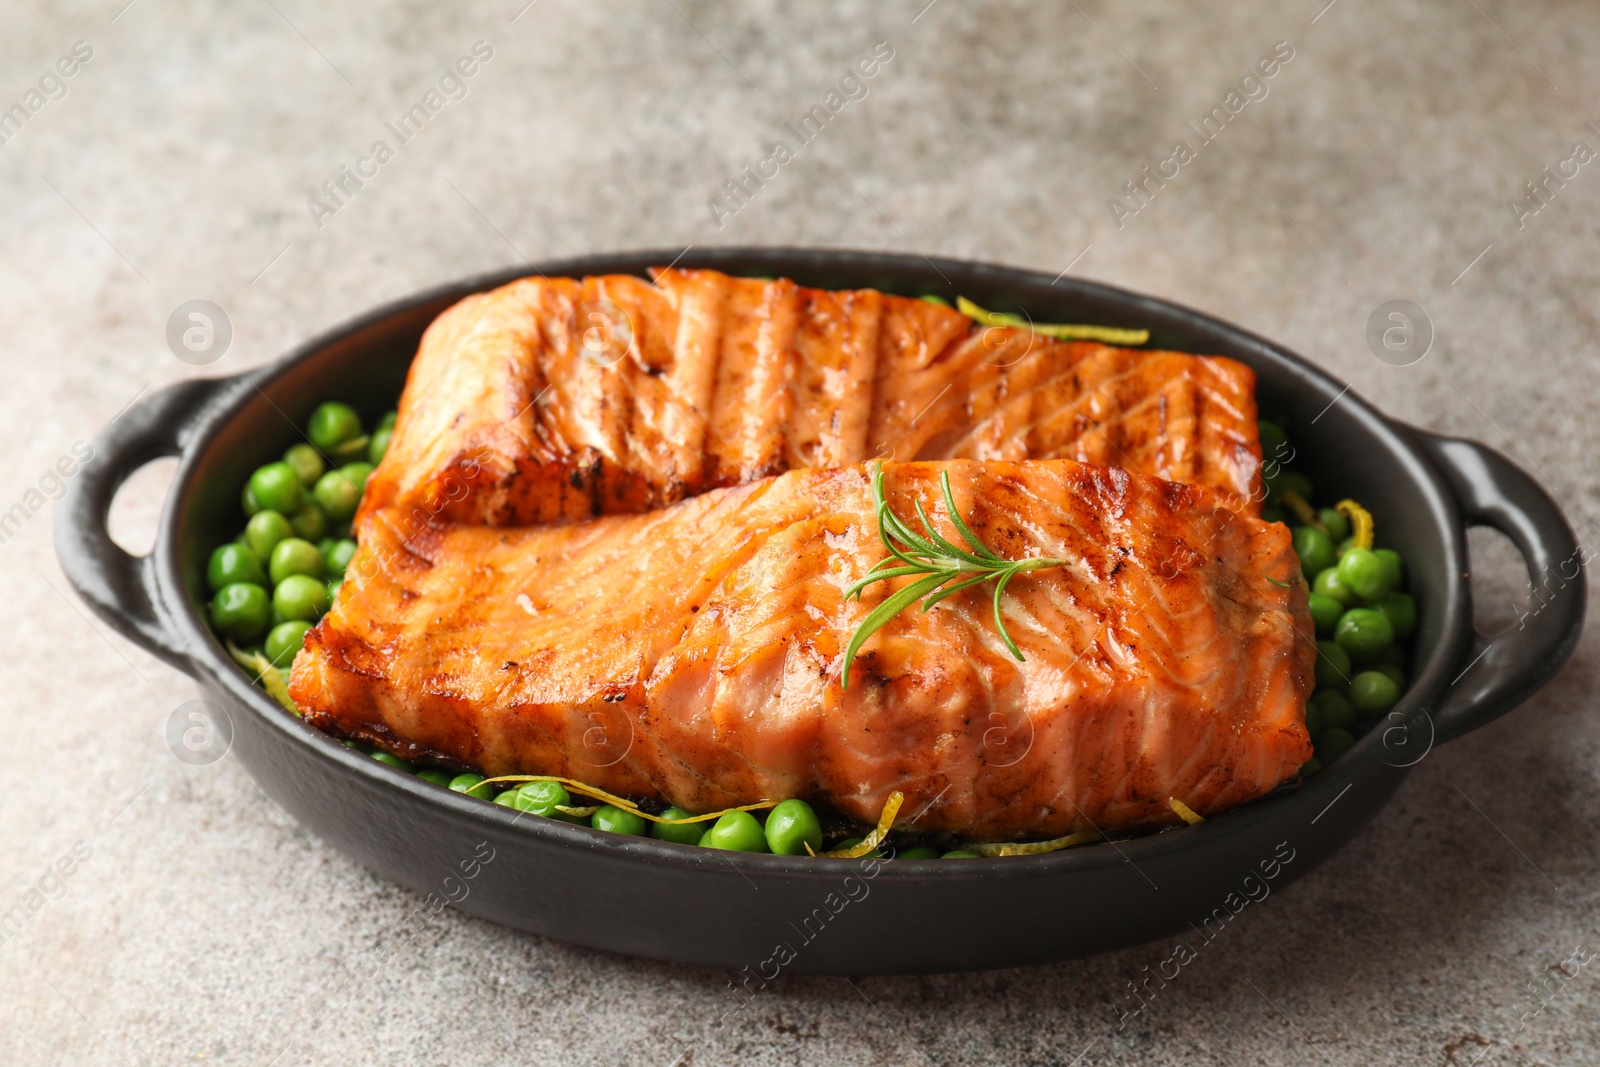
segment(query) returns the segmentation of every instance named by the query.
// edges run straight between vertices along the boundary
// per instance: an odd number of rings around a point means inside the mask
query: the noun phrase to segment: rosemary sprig
[[[872,480],[872,496],[879,527],[879,535],[890,554],[847,590],[844,596],[859,599],[862,591],[873,583],[902,577],[921,576],[892,594],[866,616],[845,648],[840,688],[848,688],[850,667],[860,647],[869,637],[916,600],[923,599],[923,611],[962,590],[991,579],[995,580],[993,603],[995,623],[1002,641],[1018,662],[1025,659],[1005,628],[1001,607],[1005,587],[1018,573],[1067,565],[1069,561],[1045,557],[1006,560],[987,548],[960,517],[946,471],[940,471],[940,483],[947,515],[971,550],[962,549],[937,533],[918,499],[913,502],[924,533],[916,533],[890,509],[883,493],[883,463],[877,463]]]

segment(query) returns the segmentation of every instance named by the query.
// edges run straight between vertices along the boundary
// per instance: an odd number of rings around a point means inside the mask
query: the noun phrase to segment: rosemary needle
[[[872,496],[881,539],[890,554],[846,590],[845,596],[859,598],[862,591],[874,583],[902,577],[918,576],[916,580],[891,594],[864,618],[845,649],[840,688],[848,688],[850,667],[861,645],[891,619],[920,598],[924,612],[959,591],[991,579],[995,581],[993,600],[994,619],[1000,638],[1018,662],[1025,659],[1005,628],[1001,607],[1005,587],[1018,573],[1067,565],[1067,560],[1043,557],[1007,560],[987,548],[960,517],[946,471],[940,471],[940,483],[947,515],[969,547],[964,550],[943,537],[933,527],[919,499],[913,502],[924,534],[916,533],[890,509],[883,493],[883,466],[881,460],[875,468],[872,480]]]

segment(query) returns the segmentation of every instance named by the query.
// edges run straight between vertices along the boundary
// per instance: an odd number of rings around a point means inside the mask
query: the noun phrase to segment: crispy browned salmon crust
[[[965,590],[931,610],[907,609],[866,642],[847,689],[840,686],[841,650],[865,614],[888,593],[881,583],[853,602],[842,593],[884,555],[870,498],[869,465],[803,470],[702,494],[659,510],[534,528],[417,524],[395,507],[366,508],[359,523],[360,548],[332,610],[310,634],[293,668],[291,692],[309,722],[341,736],[368,739],[409,758],[431,758],[484,773],[558,773],[625,794],[660,797],[695,812],[790,795],[825,801],[860,819],[874,821],[892,790],[906,794],[899,825],[995,839],[1158,826],[1175,821],[1169,798],[1209,815],[1267,793],[1292,776],[1312,753],[1302,715],[1314,668],[1313,632],[1288,528],[1240,514],[1231,493],[1078,462],[887,463],[887,500],[903,516],[920,500],[946,536],[956,538],[938,491],[938,470],[949,469],[959,510],[988,545],[1007,558],[1046,555],[1070,564],[1018,575],[1005,593],[1005,624],[1026,658],[1018,663],[998,639],[988,586]]]
[[[796,468],[834,468],[873,459],[1078,459],[1224,490],[1245,510],[1255,512],[1261,461],[1251,369],[1230,359],[1053,341],[1026,330],[981,326],[950,308],[870,290],[827,291],[706,271],[664,270],[651,282],[637,277],[529,278],[460,301],[430,325],[412,366],[388,453],[369,483],[363,508],[401,507],[425,517],[500,526],[643,512],[718,487],[741,484]]]

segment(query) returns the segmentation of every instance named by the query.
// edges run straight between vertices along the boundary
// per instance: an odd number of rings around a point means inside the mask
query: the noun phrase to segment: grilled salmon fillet
[[[1047,555],[1070,563],[1019,575],[1005,591],[1005,626],[1026,658],[1018,663],[998,638],[988,584],[959,593],[927,612],[908,608],[867,641],[841,688],[841,652],[863,618],[890,590],[883,582],[850,601],[843,592],[883,557],[866,465],[800,470],[702,494],[650,512],[526,529],[419,522],[397,507],[368,508],[359,519],[359,549],[331,612],[310,632],[293,668],[290,691],[306,719],[331,733],[486,774],[551,773],[701,811],[798,795],[873,822],[893,790],[906,794],[898,826],[961,832],[979,841],[1172,824],[1171,797],[1206,815],[1263,795],[1291,777],[1312,753],[1302,714],[1314,671],[1313,631],[1288,528],[1240,514],[1230,493],[1072,461],[885,463],[886,500],[903,517],[920,501],[945,536],[956,539],[939,492],[938,471],[949,470],[958,510],[987,546],[1007,558]]]
[[[1054,341],[1024,329],[985,327],[946,307],[869,290],[827,291],[706,271],[668,269],[651,281],[631,276],[525,279],[460,301],[429,326],[413,363],[388,452],[367,486],[363,512],[399,506],[429,518],[502,526],[642,512],[718,487],[737,485],[800,467],[839,467],[873,459],[1071,459],[1126,467],[1159,477],[1225,490],[1239,507],[1255,514],[1261,461],[1251,369],[1229,359]]]

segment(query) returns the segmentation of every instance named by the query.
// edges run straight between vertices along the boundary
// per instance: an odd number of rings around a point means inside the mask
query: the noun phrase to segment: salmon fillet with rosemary
[[[399,506],[428,517],[492,525],[519,525],[641,512],[705,492],[804,467],[838,467],[874,459],[1070,459],[1121,466],[1166,479],[1222,489],[1253,514],[1261,485],[1253,371],[1230,359],[1051,340],[1026,329],[981,326],[952,308],[868,290],[829,291],[695,270],[662,270],[653,282],[631,276],[526,279],[460,301],[429,326],[412,365],[389,448],[367,488],[363,509]]]
[[[1002,598],[1004,626],[1025,659],[1019,662],[1002,643],[988,583],[958,593],[926,612],[912,605],[867,639],[841,686],[842,652],[867,613],[906,578],[867,587],[858,602],[844,593],[886,555],[872,501],[869,465],[802,470],[705,493],[654,511],[528,529],[414,522],[398,508],[368,509],[359,521],[360,546],[331,612],[310,632],[292,670],[291,693],[308,721],[339,736],[366,739],[409,759],[426,759],[488,774],[550,773],[703,812],[766,799],[802,796],[871,823],[894,790],[906,795],[897,825],[994,840],[1159,826],[1176,821],[1171,797],[1208,816],[1267,793],[1295,774],[1312,752],[1303,719],[1316,657],[1305,592],[1287,527],[1240,514],[1227,493],[1073,461],[885,463],[885,500],[911,521],[919,500],[943,536],[957,540],[937,479],[947,469],[957,510],[982,542],[1006,559],[1047,556],[1067,563],[1016,575]]]

